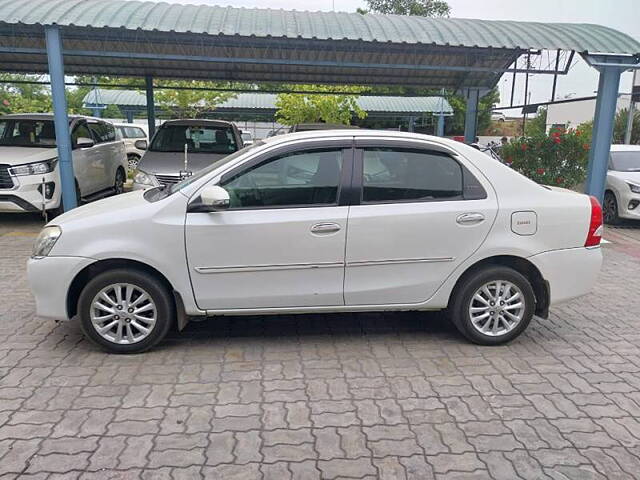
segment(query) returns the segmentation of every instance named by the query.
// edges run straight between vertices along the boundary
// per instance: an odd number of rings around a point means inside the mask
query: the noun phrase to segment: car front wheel
[[[82,329],[86,336],[94,343],[112,353],[138,353],[147,350],[155,345],[165,337],[175,317],[174,305],[170,294],[162,283],[150,275],[141,271],[120,269],[115,269],[99,274],[88,283],[80,295],[78,307]]]
[[[620,223],[617,201],[615,195],[611,191],[607,191],[604,196],[603,209],[603,218],[604,222],[611,225],[615,225]]]
[[[526,329],[532,318],[535,310],[535,297],[532,286],[524,276],[511,268],[496,266],[478,271],[470,275],[455,292],[450,311],[453,322],[459,331],[469,340],[480,345],[499,345],[511,341],[522,333]]]

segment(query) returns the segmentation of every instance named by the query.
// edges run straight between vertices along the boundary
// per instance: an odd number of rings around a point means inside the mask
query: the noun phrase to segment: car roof
[[[235,125],[231,122],[221,120],[199,119],[177,119],[175,120],[168,120],[164,122],[161,126],[162,127],[166,125],[196,125],[194,126],[203,125],[207,125],[225,127],[232,127]]]
[[[611,151],[614,152],[635,151],[640,151],[640,145],[628,145],[619,144],[615,145],[611,145]]]
[[[466,145],[457,141],[441,137],[416,133],[394,131],[388,130],[358,129],[338,129],[336,130],[321,130],[307,131],[283,134],[266,138],[262,140],[266,144],[273,145],[290,141],[295,140],[334,138],[338,137],[343,138],[357,138],[380,137],[402,140],[416,140],[429,141],[447,146],[456,149]]]
[[[7,114],[0,116],[0,119],[17,119],[30,120],[28,119],[37,120],[54,120],[54,114],[50,113],[20,113],[18,114]],[[98,121],[102,121],[106,123],[113,123],[106,120],[99,118],[90,116],[71,114],[67,116],[70,120],[79,119],[93,120]]]

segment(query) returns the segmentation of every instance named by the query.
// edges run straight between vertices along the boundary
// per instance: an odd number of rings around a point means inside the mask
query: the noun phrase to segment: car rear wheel
[[[616,225],[620,223],[617,200],[614,193],[610,191],[605,192],[603,207],[603,219],[606,224]]]
[[[175,310],[172,298],[166,287],[158,280],[144,272],[134,270],[114,269],[98,275],[87,284],[79,297],[78,308],[82,329],[88,339],[111,353],[138,353],[150,349],[165,337],[175,317]]]
[[[118,168],[116,172],[116,174],[114,184],[114,194],[116,195],[120,194],[124,192],[125,174],[124,170],[122,168]]]
[[[129,154],[127,157],[129,171],[132,172],[137,168],[140,158],[138,155],[133,154]]]
[[[475,272],[465,279],[454,294],[450,311],[452,320],[459,331],[469,340],[480,345],[499,345],[509,342],[521,334],[528,326],[533,316],[535,309],[535,297],[532,286],[522,274],[508,267],[494,266]]]

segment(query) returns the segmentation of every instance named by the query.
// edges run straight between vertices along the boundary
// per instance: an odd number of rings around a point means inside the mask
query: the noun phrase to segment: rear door
[[[345,300],[347,305],[420,304],[430,298],[449,275],[482,244],[490,230],[497,212],[497,201],[489,184],[460,157],[421,143],[364,140],[356,142],[354,181],[360,197],[350,209],[346,249]]]

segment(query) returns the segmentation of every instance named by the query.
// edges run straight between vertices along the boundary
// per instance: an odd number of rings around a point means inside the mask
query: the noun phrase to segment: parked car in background
[[[62,209],[60,174],[53,116],[49,114],[15,114],[0,117],[0,212],[48,211],[53,214],[61,213]],[[79,200],[88,201],[108,195],[122,193],[125,180],[127,163],[124,144],[117,138],[114,126],[110,123],[96,118],[71,115],[70,122],[73,166],[76,184],[76,195]]]
[[[243,146],[248,146],[254,143],[254,141],[252,133],[247,131],[242,131],[241,133],[241,137],[243,142]]]
[[[68,212],[42,229],[27,267],[38,315],[63,321],[78,316],[87,338],[110,351],[123,353],[144,351],[162,340],[174,323],[181,329],[189,317],[401,310],[446,310],[457,328],[471,341],[485,345],[503,344],[521,335],[535,314],[547,318],[549,306],[590,292],[603,261],[599,245],[602,231],[601,207],[593,197],[536,183],[469,146],[443,138],[397,132],[329,130],[272,137],[218,160],[182,182],[166,187],[133,192]]]
[[[139,162],[133,177],[133,189],[144,189],[162,185],[169,185],[177,183],[184,178],[197,172],[218,160],[241,149],[243,144],[240,132],[234,123],[224,121],[214,120],[192,119],[194,120],[172,120],[164,122],[157,130],[148,149]]]
[[[120,137],[124,142],[128,163],[128,168],[131,172],[135,170],[140,159],[145,152],[148,146],[148,135],[145,129],[139,125],[128,123],[115,123],[116,130]]]
[[[633,219],[640,220],[640,145],[611,145],[611,151],[603,206],[605,223],[618,224],[621,219]]]
[[[505,122],[506,120],[506,116],[504,113],[500,112],[492,112],[491,116],[491,120],[501,122]]]

